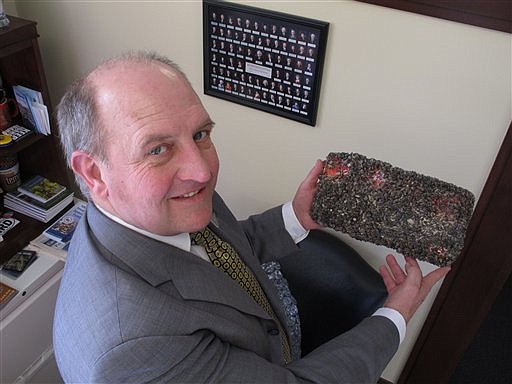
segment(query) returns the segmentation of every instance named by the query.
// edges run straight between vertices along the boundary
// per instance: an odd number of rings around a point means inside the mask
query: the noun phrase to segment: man
[[[317,178],[323,166],[319,160],[299,188],[292,202],[238,223],[215,190],[219,161],[210,135],[214,124],[182,72],[166,59],[153,54],[136,54],[107,61],[71,87],[57,108],[63,146],[69,163],[90,203],[73,237],[58,297],[54,326],[54,347],[57,363],[65,381],[75,383],[115,382],[119,383],[166,382],[270,383],[295,382],[375,382],[398,347],[401,331],[432,287],[449,270],[440,269],[423,278],[416,261],[407,259],[407,275],[391,256],[388,260],[390,270],[382,268],[384,280],[390,294],[384,308],[347,333],[339,336],[303,357],[290,355],[290,332],[284,324],[284,314],[277,293],[259,265],[297,251],[296,242],[307,236],[308,230],[319,227],[309,215]],[[208,246],[192,245],[190,235],[206,228],[216,236],[227,242],[250,271],[245,274],[254,277],[250,286],[260,293],[259,299],[254,298],[233,279],[209,261]]]

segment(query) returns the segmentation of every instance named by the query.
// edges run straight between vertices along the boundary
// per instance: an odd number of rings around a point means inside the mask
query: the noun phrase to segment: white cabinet
[[[52,329],[55,304],[62,271],[61,269],[0,322],[0,383],[63,383],[54,362],[52,344]]]

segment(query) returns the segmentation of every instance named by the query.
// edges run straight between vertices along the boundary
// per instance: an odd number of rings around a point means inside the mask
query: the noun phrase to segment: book
[[[8,302],[10,301],[17,295],[18,291],[17,289],[13,288],[6,284],[0,281],[0,310],[7,306]]]
[[[18,191],[35,199],[43,203],[46,203],[55,198],[60,194],[66,191],[66,187],[56,182],[50,180],[40,175],[36,175],[27,181],[23,183],[18,187]]]
[[[54,199],[51,200],[46,203],[43,203],[28,196],[18,191],[9,192],[4,195],[4,207],[36,219],[45,223],[49,221],[62,211],[65,208],[72,203],[74,194],[68,188],[66,191],[60,194]]]
[[[405,255],[439,266],[451,265],[462,250],[466,232],[472,213],[475,199],[473,194],[467,190],[436,178],[405,170],[379,160],[368,158],[359,153],[328,153],[323,172],[319,178],[311,212],[312,218],[323,225],[347,234],[355,239],[389,247]]]
[[[83,202],[78,202],[74,205],[56,221],[53,225],[46,229],[43,233],[45,235],[49,238],[62,243],[67,243],[70,241],[76,227],[80,219],[86,211],[87,203]]]

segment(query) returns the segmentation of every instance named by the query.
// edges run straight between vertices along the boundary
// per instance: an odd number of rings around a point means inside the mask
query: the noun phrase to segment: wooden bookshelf
[[[58,182],[68,187],[72,187],[59,144],[57,127],[52,118],[52,107],[38,43],[38,34],[35,22],[8,15],[10,21],[9,26],[0,30],[0,72],[3,82],[3,86],[7,92],[8,97],[14,98],[12,90],[12,85],[22,85],[40,91],[50,116],[52,134],[48,136],[37,134],[31,135],[9,147],[0,148],[0,157],[16,153],[20,166],[21,179],[25,179],[36,174],[40,174],[50,179]],[[4,241],[0,243],[0,264],[6,261],[20,249],[27,245],[29,241],[40,234],[51,223],[43,223],[15,212],[15,216],[20,222],[17,226],[4,235]],[[0,211],[4,211],[3,195],[0,204]],[[22,125],[20,120],[15,122]]]

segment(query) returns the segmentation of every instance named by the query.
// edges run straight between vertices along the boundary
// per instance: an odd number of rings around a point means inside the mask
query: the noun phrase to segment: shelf
[[[0,76],[8,97],[14,98],[12,86],[22,85],[41,92],[44,103],[48,109],[53,134],[46,136],[35,133],[7,147],[0,148],[0,156],[17,154],[21,178],[27,178],[38,173],[73,190],[77,189],[69,176],[58,138],[58,128],[53,118],[53,112],[38,42],[38,35],[35,22],[8,15],[10,22],[8,27],[0,29]],[[1,343],[0,382],[11,382],[33,378],[23,373],[33,370],[36,365],[42,363],[41,357],[51,344],[51,323],[60,273],[50,279],[51,283],[36,291],[36,285],[30,285],[33,289],[29,292],[24,286],[21,295],[25,301],[16,303],[17,307],[0,323]],[[0,264],[6,262],[18,251],[24,248],[70,208],[71,203],[46,224],[14,211],[14,217],[20,222],[3,236],[3,240],[0,244]],[[0,212],[11,211],[3,207],[3,196],[0,194]],[[44,259],[43,253],[25,273]],[[20,116],[15,123],[23,125]],[[22,280],[18,279],[15,284],[22,284]]]
[[[0,58],[13,53],[9,48],[15,44],[21,44],[21,47],[28,46],[27,42],[30,42],[30,39],[36,39],[38,36],[36,28],[36,22],[8,15],[10,22],[7,27],[0,29],[0,48]]]
[[[12,86],[22,85],[41,92],[44,104],[47,106],[50,117],[52,117],[52,107],[38,42],[37,22],[9,15],[10,23],[8,27],[0,29],[0,73],[3,85],[9,98],[14,98]],[[58,141],[58,129],[53,118],[51,118],[52,134],[47,136],[35,133],[9,146],[0,148],[0,156],[17,155],[22,180],[34,175],[42,175],[67,187],[74,191],[77,189],[68,173],[65,160]],[[3,236],[4,240],[0,244],[0,264],[6,261],[40,234],[57,219],[59,215],[48,223],[43,223],[21,214],[15,212],[14,217],[21,222]],[[10,211],[3,207],[3,198],[0,198],[0,211]],[[15,122],[23,126],[19,116]]]

